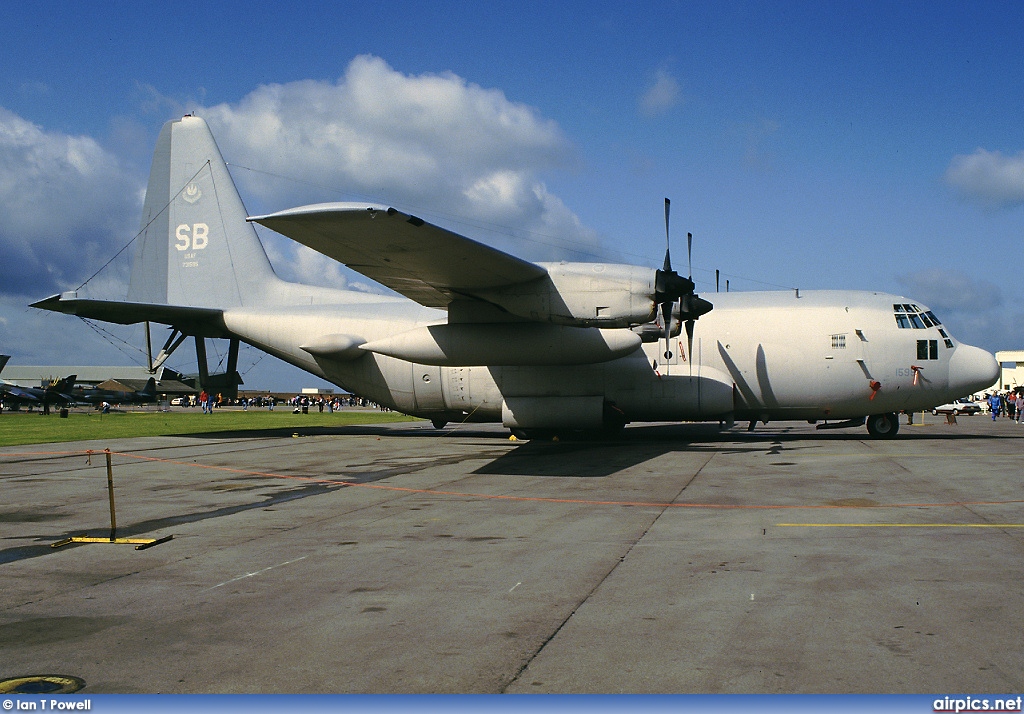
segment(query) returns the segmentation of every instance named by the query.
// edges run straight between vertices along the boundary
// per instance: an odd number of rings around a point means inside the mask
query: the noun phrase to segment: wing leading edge
[[[545,268],[510,255],[392,208],[352,203],[329,203],[300,207],[249,219],[323,254],[427,307],[446,308],[453,301],[485,291],[533,281],[548,275]]]

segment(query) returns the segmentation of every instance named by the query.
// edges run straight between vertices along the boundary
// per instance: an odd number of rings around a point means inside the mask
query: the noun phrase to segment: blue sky
[[[702,293],[713,293],[715,268],[737,289],[863,289],[901,293],[933,308],[959,339],[993,350],[1024,348],[1024,285],[1018,265],[1024,214],[1024,5],[982,2],[346,3],[87,4],[71,2],[6,6],[0,82],[0,352],[13,354],[12,364],[127,363],[139,360],[140,331],[120,330],[105,338],[77,319],[26,309],[26,303],[83,283],[136,233],[149,159],[162,123],[192,110],[209,120],[251,214],[325,200],[370,200],[389,204],[529,259],[584,257],[658,266],[664,250],[663,197],[673,198],[674,261],[685,264],[685,231],[694,232],[694,276]],[[282,277],[364,289],[365,281],[264,231],[268,251]],[[240,362],[248,386],[293,390],[316,381],[248,349]],[[116,261],[91,284],[115,297],[122,274]],[[171,365],[191,371],[184,347]]]

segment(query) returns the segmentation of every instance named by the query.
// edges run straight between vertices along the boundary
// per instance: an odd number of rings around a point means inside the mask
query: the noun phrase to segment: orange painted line
[[[243,475],[279,479],[286,479],[354,488],[363,488],[402,493],[442,496],[470,499],[499,500],[575,505],[726,510],[814,510],[938,508],[1024,504],[1024,499],[1000,501],[961,501],[953,502],[881,504],[869,506],[820,504],[814,505],[751,504],[678,503],[579,499],[506,495],[424,489],[376,484],[365,484],[333,479],[255,471],[119,452],[109,452],[114,455],[136,460],[171,464],[186,467],[214,470]],[[104,454],[103,450],[85,451],[0,453],[0,458],[7,456],[64,455],[71,456],[82,456]]]

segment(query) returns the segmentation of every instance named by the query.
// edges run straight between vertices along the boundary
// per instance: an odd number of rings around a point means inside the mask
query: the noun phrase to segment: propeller
[[[664,328],[665,349],[664,356],[666,363],[673,357],[670,347],[670,341],[672,334],[672,315],[674,303],[677,299],[680,304],[680,319],[685,318],[685,326],[688,343],[688,354],[692,355],[694,324],[695,320],[712,309],[711,303],[698,297],[695,292],[695,285],[692,279],[692,233],[687,233],[688,263],[690,277],[684,278],[672,269],[670,253],[670,199],[665,198],[666,251],[663,269],[656,271],[655,288],[655,302],[659,305]]]

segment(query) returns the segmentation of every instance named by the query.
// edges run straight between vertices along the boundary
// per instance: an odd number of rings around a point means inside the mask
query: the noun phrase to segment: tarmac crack
[[[500,693],[508,693],[508,689],[516,683],[530,666],[573,618],[576,614],[619,567],[636,547],[648,534],[653,527],[666,512],[670,510],[671,504],[678,500],[685,490],[697,477],[717,454],[713,453],[678,490],[675,496],[660,508],[641,533],[612,564],[611,568],[590,588],[565,617],[526,660],[505,685],[501,688]]]

